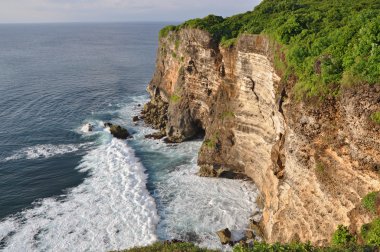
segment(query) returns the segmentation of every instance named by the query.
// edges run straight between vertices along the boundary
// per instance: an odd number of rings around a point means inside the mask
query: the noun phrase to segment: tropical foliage
[[[176,27],[170,26],[163,29],[160,34],[161,36],[184,27],[203,29],[211,33],[216,41],[225,46],[231,46],[239,35],[244,33],[255,34],[265,34],[281,44],[286,56],[287,71],[297,75],[297,89],[300,94],[311,96],[337,93],[342,85],[363,84],[380,84],[380,0],[323,0],[319,1],[311,0],[263,0],[254,10],[226,18],[210,15],[202,19],[196,19],[190,20]]]

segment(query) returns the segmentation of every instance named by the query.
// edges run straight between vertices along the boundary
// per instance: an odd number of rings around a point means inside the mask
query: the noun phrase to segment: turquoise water
[[[103,251],[148,244],[158,239],[180,239],[193,241],[207,247],[220,247],[214,231],[227,226],[240,232],[244,227],[248,217],[258,211],[253,203],[256,196],[256,188],[248,182],[200,178],[195,175],[197,170],[196,157],[202,140],[197,140],[177,145],[167,145],[160,141],[144,139],[144,135],[152,131],[141,122],[135,124],[131,122],[132,116],[139,114],[142,104],[148,100],[145,88],[153,74],[158,30],[166,24],[154,23],[126,23],[122,24],[56,24],[34,25],[0,25],[0,222],[0,250],[13,251]],[[101,126],[106,120],[123,125],[133,134],[133,139],[125,141],[115,139]],[[83,127],[87,122],[97,126],[94,132],[86,132]]]

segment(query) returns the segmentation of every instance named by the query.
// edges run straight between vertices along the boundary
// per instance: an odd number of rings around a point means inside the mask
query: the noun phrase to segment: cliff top
[[[338,94],[341,87],[345,85],[360,84],[380,84],[380,2],[376,0],[338,0],[334,1],[326,0],[319,1],[313,0],[264,0],[254,10],[226,18],[210,15],[204,18],[189,20],[178,26],[167,26],[161,30],[160,37],[165,37],[171,32],[186,28],[195,28],[208,31],[221,46],[232,46],[238,37],[243,33],[256,34],[265,34],[281,45],[282,52],[274,57],[274,65],[283,73],[285,78],[294,74],[297,78],[296,90],[299,94],[307,96],[321,96],[331,94]]]

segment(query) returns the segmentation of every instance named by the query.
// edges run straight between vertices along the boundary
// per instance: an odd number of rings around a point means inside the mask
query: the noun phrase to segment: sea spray
[[[89,177],[80,185],[70,190],[66,197],[49,198],[36,202],[34,207],[4,220],[0,223],[0,239],[2,248],[7,251],[104,251],[146,245],[156,241],[155,229],[159,219],[156,210],[155,202],[145,187],[147,178],[144,168],[134,154],[133,150],[123,141],[112,139],[107,143],[103,144],[86,154],[78,168],[82,172],[89,172]]]

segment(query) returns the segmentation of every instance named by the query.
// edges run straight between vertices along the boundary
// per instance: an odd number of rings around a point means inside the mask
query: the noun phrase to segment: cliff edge
[[[338,225],[342,224],[350,227],[351,232],[359,233],[361,225],[370,221],[371,215],[360,207],[361,200],[367,193],[380,190],[379,172],[380,168],[380,125],[371,119],[371,114],[380,110],[380,85],[356,85],[340,89],[340,94],[327,96],[323,99],[313,97],[303,101],[298,98],[294,87],[297,82],[297,76],[286,76],[275,64],[279,58],[285,61],[280,45],[266,35],[240,35],[233,46],[223,46],[207,31],[191,28],[184,28],[172,31],[160,38],[155,73],[148,87],[152,99],[144,108],[145,121],[166,134],[169,142],[182,142],[204,133],[204,141],[198,155],[199,176],[242,178],[247,176],[253,180],[262,194],[263,217],[260,223],[266,242],[310,241],[314,244],[321,245],[327,244]]]

